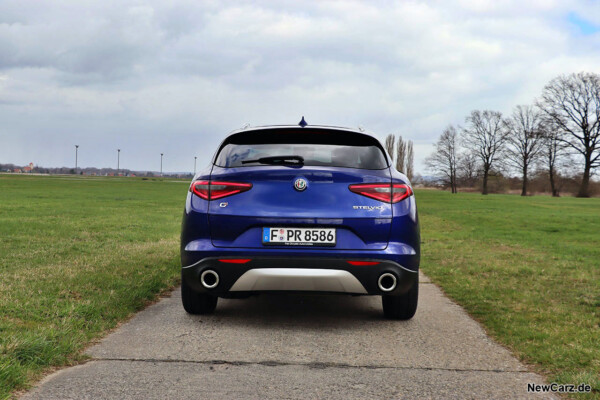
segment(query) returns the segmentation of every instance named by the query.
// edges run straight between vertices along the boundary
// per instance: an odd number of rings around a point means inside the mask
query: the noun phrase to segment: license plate
[[[270,228],[263,228],[262,241],[264,245],[297,246],[329,246],[331,247],[336,245],[336,228],[290,228],[272,227]]]

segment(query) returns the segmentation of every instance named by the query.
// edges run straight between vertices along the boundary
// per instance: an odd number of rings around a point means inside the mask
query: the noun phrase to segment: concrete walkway
[[[274,399],[457,398],[534,398],[533,394],[527,392],[527,382],[543,383],[542,378],[530,372],[504,348],[493,342],[461,308],[447,299],[439,289],[422,276],[419,307],[416,317],[406,322],[383,320],[380,297],[268,295],[242,300],[219,300],[216,313],[210,316],[188,316],[181,307],[179,290],[138,314],[129,322],[87,351],[94,358],[85,364],[59,371],[49,376],[23,398],[30,399],[104,399],[125,398],[144,399],[187,398],[210,399]]]

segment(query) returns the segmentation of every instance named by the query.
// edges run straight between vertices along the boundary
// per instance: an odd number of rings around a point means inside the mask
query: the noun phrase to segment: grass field
[[[512,195],[451,194],[447,192],[424,190],[417,193],[418,202],[422,225],[422,270],[450,296],[463,306],[487,328],[488,332],[500,342],[508,346],[525,362],[533,364],[553,382],[578,384],[583,382],[593,385],[595,398],[600,398],[600,199],[555,198],[542,196],[525,198]]]
[[[26,387],[49,368],[78,362],[84,346],[152,300],[163,290],[176,284],[179,274],[178,242],[179,226],[187,183],[179,181],[120,178],[45,177],[0,175],[0,399]],[[486,327],[491,335],[511,348],[519,357],[547,375],[550,381],[569,383],[588,382],[596,388],[595,397],[600,397],[600,199],[587,199],[465,194],[452,195],[446,192],[423,190],[417,192],[422,228],[422,269],[437,283]]]
[[[119,178],[21,177],[0,175],[0,398],[6,398],[12,390],[22,388],[49,367],[70,364],[80,359],[79,351],[93,339],[144,306],[161,291],[177,282],[179,270],[178,235],[188,182],[181,182]]]

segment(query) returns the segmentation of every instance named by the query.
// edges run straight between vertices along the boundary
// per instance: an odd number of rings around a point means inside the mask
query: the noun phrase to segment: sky
[[[553,0],[519,1],[329,1],[121,1],[103,0],[53,1],[0,0],[0,163],[33,164],[49,167],[75,166],[75,144],[79,144],[79,167],[117,167],[117,149],[121,148],[121,167],[133,170],[160,170],[160,153],[164,153],[164,171],[193,171],[194,157],[198,157],[198,169],[207,165],[221,140],[231,131],[246,125],[296,124],[303,114],[309,124],[361,127],[382,139],[391,132],[415,142],[416,173],[427,174],[422,160],[432,151],[435,140],[448,124],[464,124],[464,118],[472,109],[490,109],[510,114],[516,104],[531,104],[549,80],[560,74],[583,71],[600,73],[600,1]]]

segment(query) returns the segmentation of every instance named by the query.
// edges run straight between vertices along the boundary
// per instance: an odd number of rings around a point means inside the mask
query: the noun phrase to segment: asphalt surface
[[[104,399],[123,398],[144,399],[187,398],[210,399],[351,399],[379,398],[394,399],[433,398],[455,399],[472,398],[533,398],[535,394],[527,393],[527,383],[544,383],[541,377],[530,372],[504,348],[493,342],[477,323],[422,275],[419,310],[412,320],[404,322],[383,320],[380,297],[321,296],[317,295],[267,295],[241,300],[220,300],[215,314],[208,316],[189,316],[181,307],[179,290],[138,314],[130,321],[87,351],[93,359],[84,364],[62,370],[50,375],[26,395],[24,399]]]

